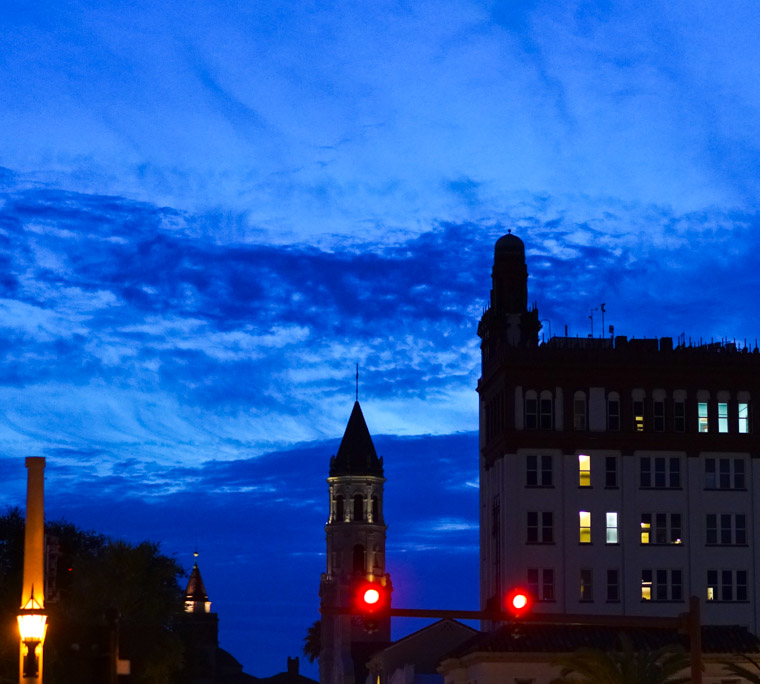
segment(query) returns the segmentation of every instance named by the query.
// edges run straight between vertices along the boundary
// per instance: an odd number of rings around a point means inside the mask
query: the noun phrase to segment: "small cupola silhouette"
[[[209,601],[197,562],[198,552],[194,552],[195,562],[191,572],[185,594],[185,612],[192,613],[210,613],[211,602]]]
[[[329,477],[335,477],[349,475],[367,475],[383,477],[383,467],[382,458],[378,457],[358,401],[356,400],[337,454],[330,459]]]
[[[527,311],[527,267],[525,257],[525,248],[522,240],[509,232],[496,242],[494,250],[494,261],[492,273],[493,287],[491,294],[491,305],[494,309],[507,313],[522,313]]]

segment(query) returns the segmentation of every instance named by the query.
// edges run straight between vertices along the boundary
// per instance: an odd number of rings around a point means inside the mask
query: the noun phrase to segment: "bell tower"
[[[390,617],[381,617],[369,632],[359,616],[330,614],[328,608],[347,608],[351,606],[354,589],[362,579],[378,582],[391,590],[390,576],[385,572],[385,551],[386,529],[383,514],[383,461],[377,455],[360,406],[356,400],[337,454],[330,459],[328,483],[329,493],[329,514],[326,526],[326,572],[321,576],[320,593],[322,611],[321,626],[320,684],[363,684],[367,673],[364,666],[372,651],[390,642]]]
[[[525,257],[525,248],[522,240],[510,232],[499,239],[495,244],[492,274],[492,286],[489,306],[484,313],[478,327],[478,334],[481,338],[482,361],[484,370],[490,361],[511,348],[537,347],[538,343],[538,334],[541,326],[536,307],[529,307],[527,299],[527,284],[528,274]]]

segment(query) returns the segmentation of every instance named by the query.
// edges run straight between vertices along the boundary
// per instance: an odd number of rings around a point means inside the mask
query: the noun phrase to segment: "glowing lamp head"
[[[18,621],[21,640],[26,643],[33,642],[42,642],[45,636],[47,616],[44,611],[41,605],[32,597],[21,610],[18,616]]]
[[[518,618],[530,611],[532,604],[532,599],[529,593],[525,590],[521,588],[515,588],[507,594],[506,605],[506,609],[513,617]]]

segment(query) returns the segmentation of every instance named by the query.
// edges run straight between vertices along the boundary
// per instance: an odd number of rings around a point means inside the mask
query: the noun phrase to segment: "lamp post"
[[[18,619],[20,634],[20,651],[19,680],[20,684],[41,684],[43,667],[43,645],[47,624],[47,617],[44,610],[44,479],[45,457],[28,457],[25,462],[28,471],[27,484],[23,581],[21,604]]]

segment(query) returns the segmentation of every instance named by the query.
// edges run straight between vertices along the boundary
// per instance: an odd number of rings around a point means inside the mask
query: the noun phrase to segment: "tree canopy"
[[[66,521],[53,521],[45,524],[46,537],[50,548],[48,577],[55,583],[47,589],[46,606],[49,616],[49,626],[45,644],[45,681],[50,684],[101,681],[109,660],[110,624],[118,614],[120,657],[131,661],[131,682],[143,684],[162,684],[177,681],[182,663],[182,644],[176,628],[183,611],[183,596],[178,580],[184,573],[176,560],[161,554],[158,544],[145,542],[136,545],[109,539],[95,532],[85,531]],[[15,623],[20,600],[23,569],[24,518],[19,508],[9,508],[0,520],[0,684],[18,681],[18,633]]]

